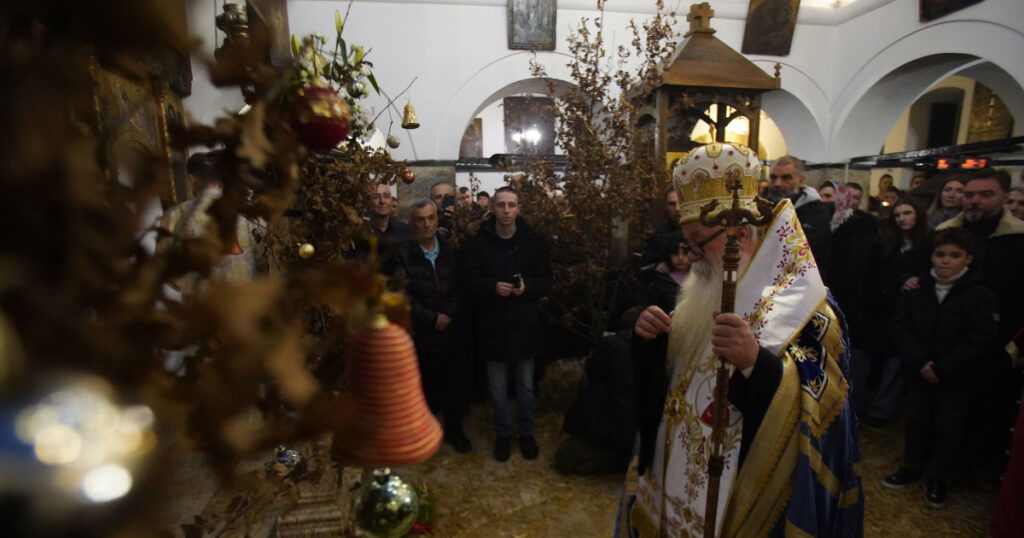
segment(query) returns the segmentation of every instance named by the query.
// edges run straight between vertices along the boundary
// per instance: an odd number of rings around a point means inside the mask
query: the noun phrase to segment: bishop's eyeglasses
[[[681,249],[699,257],[703,257],[705,253],[704,247],[720,235],[725,232],[725,228],[720,228],[720,229],[706,238],[695,243],[684,242],[680,244]]]

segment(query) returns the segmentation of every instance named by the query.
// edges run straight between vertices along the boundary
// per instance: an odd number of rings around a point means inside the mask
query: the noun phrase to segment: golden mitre
[[[754,201],[758,191],[757,186],[761,176],[761,165],[755,153],[749,148],[740,144],[714,142],[694,149],[685,156],[679,159],[673,168],[672,174],[674,185],[679,197],[680,211],[680,224],[699,220],[702,207],[714,199],[719,201],[718,207],[708,216],[713,218],[720,210],[731,207],[733,194],[726,186],[737,178],[741,183],[742,187],[739,192],[740,206],[758,215],[758,209]]]

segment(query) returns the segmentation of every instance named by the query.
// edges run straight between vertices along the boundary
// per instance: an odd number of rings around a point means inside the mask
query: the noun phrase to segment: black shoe
[[[523,457],[528,460],[532,460],[537,458],[539,453],[539,449],[535,439],[532,435],[520,436],[520,449]]]
[[[467,453],[471,451],[472,447],[471,441],[467,438],[461,430],[453,430],[445,433],[444,438],[444,442],[451,444],[454,450],[459,453]]]
[[[921,471],[913,470],[903,467],[901,467],[898,471],[888,476],[883,479],[883,485],[893,489],[901,489],[921,479],[923,473]]]
[[[511,451],[511,437],[497,437],[493,452],[494,459],[500,462],[504,462],[509,459]]]
[[[926,493],[925,495],[928,502],[932,507],[938,509],[944,507],[947,499],[947,485],[945,481],[933,479],[926,480]]]

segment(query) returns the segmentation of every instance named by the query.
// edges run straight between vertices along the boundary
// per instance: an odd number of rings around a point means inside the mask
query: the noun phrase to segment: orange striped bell
[[[381,314],[375,319],[370,328],[359,333],[352,338],[347,369],[349,388],[347,396],[352,400],[358,417],[365,421],[366,434],[355,437],[337,435],[334,441],[334,452],[340,459],[368,465],[400,465],[423,461],[436,452],[442,440],[442,429],[426,404],[422,390],[417,358],[412,340],[405,331]]]

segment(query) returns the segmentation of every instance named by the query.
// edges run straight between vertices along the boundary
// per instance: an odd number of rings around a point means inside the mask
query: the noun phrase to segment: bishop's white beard
[[[714,325],[712,313],[721,309],[723,262],[720,258],[712,260],[702,260],[691,263],[690,273],[681,290],[672,319],[670,334],[669,360],[667,364],[670,373],[679,372],[681,367],[701,359],[710,342],[712,329]],[[740,268],[739,274],[743,274],[750,261],[749,256],[741,253]]]

